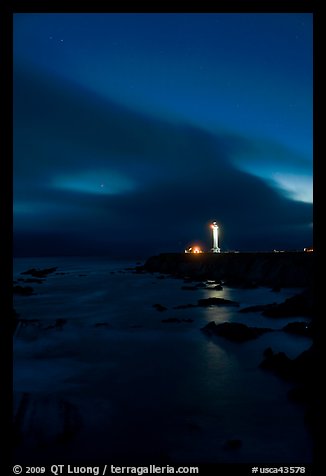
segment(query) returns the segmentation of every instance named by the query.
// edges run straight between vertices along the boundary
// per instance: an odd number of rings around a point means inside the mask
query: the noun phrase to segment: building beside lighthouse
[[[221,251],[220,247],[219,246],[219,228],[215,220],[210,226],[210,227],[212,231],[212,247],[209,251],[215,253],[220,253]],[[184,251],[186,253],[196,253],[194,254],[202,253],[204,252],[202,248],[196,244],[197,245],[192,244],[192,245],[187,247]]]
[[[216,222],[214,221],[211,226],[212,232],[212,245],[211,252],[216,253],[220,253],[219,240],[219,228]]]

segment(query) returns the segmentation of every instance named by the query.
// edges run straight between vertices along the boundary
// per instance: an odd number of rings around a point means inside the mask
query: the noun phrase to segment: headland
[[[148,258],[143,266],[138,267],[138,271],[157,272],[173,275],[182,278],[188,277],[195,280],[211,279],[216,280],[223,280],[226,284],[244,286],[248,285],[290,287],[304,287],[311,286],[313,277],[313,253],[303,252],[263,252],[209,253],[164,253]]]

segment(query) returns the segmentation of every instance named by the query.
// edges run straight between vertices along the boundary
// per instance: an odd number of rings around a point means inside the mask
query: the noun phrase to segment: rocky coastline
[[[281,287],[306,287],[312,285],[313,265],[313,253],[301,252],[258,252],[256,253],[202,253],[198,254],[184,253],[164,253],[148,258],[143,266],[136,267],[137,272],[158,272],[179,277],[189,277],[194,280],[203,280],[207,279],[220,280],[230,286],[271,286],[277,289]]]
[[[186,283],[196,283],[192,286],[184,286],[183,289],[196,290],[203,282],[211,280],[219,285],[218,289],[222,289],[222,285],[243,288],[252,288],[260,286],[270,287],[272,291],[278,292],[282,288],[290,287],[299,288],[298,293],[279,304],[274,303],[239,309],[239,313],[257,312],[267,317],[274,318],[305,316],[310,322],[293,322],[278,330],[312,338],[314,337],[314,323],[315,317],[313,283],[313,254],[305,252],[278,252],[264,253],[221,253],[217,254],[209,253],[194,254],[186,253],[164,253],[148,258],[143,266],[136,266],[135,273],[158,272],[162,278],[165,274],[182,280]],[[316,421],[316,410],[318,406],[314,389],[314,381],[312,377],[316,364],[315,344],[310,349],[292,360],[283,352],[275,353],[269,348],[264,352],[263,359],[259,365],[262,370],[271,372],[283,379],[290,381],[293,385],[288,395],[291,400],[305,406],[305,421],[311,429]],[[251,339],[255,339],[266,332],[270,332],[274,329],[251,327],[240,323],[219,323],[211,322],[200,330],[208,336],[219,336],[238,343],[244,342]],[[201,305],[209,305],[218,304],[219,298],[209,298]],[[226,304],[238,305],[238,303],[221,303]],[[179,306],[178,308],[185,308],[188,306]],[[188,307],[197,306],[189,304]],[[216,303],[210,302],[215,299]]]

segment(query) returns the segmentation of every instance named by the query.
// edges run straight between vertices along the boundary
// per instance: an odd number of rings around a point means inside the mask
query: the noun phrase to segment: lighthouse
[[[218,238],[218,226],[216,222],[214,221],[211,226],[212,230],[212,234],[213,246],[211,250],[211,252],[216,253],[220,253],[219,243]]]

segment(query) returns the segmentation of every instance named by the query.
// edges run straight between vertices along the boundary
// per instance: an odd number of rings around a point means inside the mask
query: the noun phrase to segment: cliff
[[[139,270],[144,271],[166,273],[182,278],[187,277],[196,280],[204,280],[208,279],[221,280],[231,285],[260,285],[286,287],[303,287],[312,285],[313,273],[313,253],[301,252],[294,252],[262,253],[203,253],[199,254],[181,253],[164,253],[157,256],[150,257]]]

